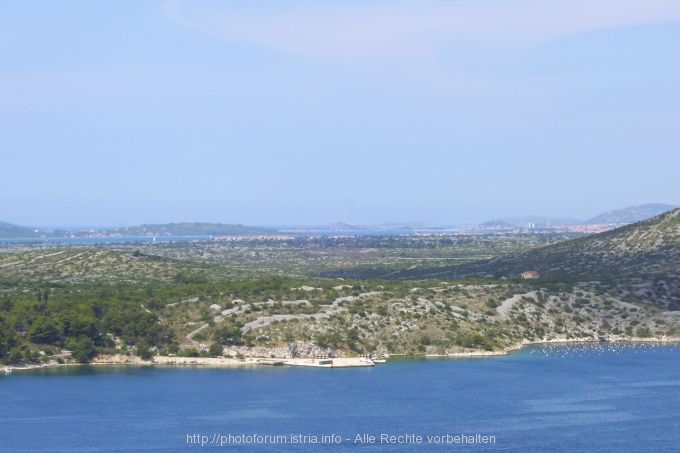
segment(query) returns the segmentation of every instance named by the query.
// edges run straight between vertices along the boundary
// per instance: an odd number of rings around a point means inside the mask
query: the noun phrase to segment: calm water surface
[[[261,451],[394,451],[533,451],[680,452],[680,346],[615,346],[531,348],[507,357],[471,360],[396,361],[369,369],[298,369],[294,368],[206,369],[75,367],[0,375],[0,450],[12,452],[41,451],[164,451],[218,449]],[[308,440],[334,435],[335,444],[220,445],[209,442],[231,435],[285,436],[302,435]],[[429,444],[426,436],[447,436],[476,435],[495,436],[495,444]],[[422,444],[381,445],[380,434],[422,436]],[[355,444],[356,435],[375,435],[376,444]],[[200,446],[201,435],[208,444]]]

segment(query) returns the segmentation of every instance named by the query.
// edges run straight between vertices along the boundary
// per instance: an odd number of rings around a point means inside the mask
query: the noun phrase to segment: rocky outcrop
[[[327,348],[304,342],[291,342],[285,347],[272,348],[264,347],[242,346],[228,346],[224,348],[224,355],[233,357],[237,356],[247,358],[251,357],[268,358],[310,358],[318,356],[341,357],[345,355],[341,352],[331,348]]]

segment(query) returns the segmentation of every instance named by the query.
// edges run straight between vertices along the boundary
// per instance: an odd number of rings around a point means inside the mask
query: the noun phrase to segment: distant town
[[[370,225],[352,225],[344,223],[336,223],[325,226],[305,226],[273,227],[249,226],[238,224],[207,223],[195,222],[156,224],[145,224],[136,226],[112,228],[101,227],[55,228],[43,228],[27,227],[0,222],[0,238],[45,239],[55,239],[59,238],[74,239],[150,238],[150,240],[185,237],[192,237],[196,239],[213,240],[245,241],[252,240],[288,240],[298,237],[336,237],[405,235],[430,236],[452,236],[552,234],[584,235],[605,232],[629,224],[644,220],[675,208],[674,205],[652,203],[602,213],[588,220],[558,219],[543,217],[524,217],[495,219],[476,225],[454,226],[450,225],[400,224]]]

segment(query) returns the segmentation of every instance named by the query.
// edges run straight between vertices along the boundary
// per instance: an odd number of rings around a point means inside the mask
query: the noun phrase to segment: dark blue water
[[[219,369],[100,368],[80,367],[0,376],[0,449],[4,451],[167,451],[214,448],[260,451],[346,451],[357,448],[363,451],[441,451],[445,450],[651,452],[680,452],[680,347],[629,346],[625,347],[533,348],[507,357],[472,360],[402,361],[367,369],[299,369],[295,368]],[[220,445],[209,443],[227,435],[273,436],[308,435],[307,441],[333,435],[334,444]],[[431,444],[426,435],[457,436],[462,434],[495,436],[495,444]],[[423,436],[421,444],[380,444],[380,434]],[[375,435],[376,444],[353,443],[357,435]],[[201,435],[208,444],[200,447]]]

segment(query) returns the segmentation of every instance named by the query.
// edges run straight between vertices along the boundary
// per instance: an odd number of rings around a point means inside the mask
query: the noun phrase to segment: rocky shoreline
[[[113,366],[117,365],[134,366],[191,367],[222,368],[257,367],[270,366],[299,366],[321,368],[338,368],[374,366],[374,362],[363,357],[338,357],[321,359],[317,357],[298,358],[269,356],[236,358],[228,357],[187,357],[155,356],[149,360],[144,360],[137,356],[119,354],[97,356],[88,365],[99,366]],[[459,358],[478,358],[504,356],[530,346],[545,345],[574,344],[586,344],[601,343],[592,339],[552,339],[539,341],[523,341],[513,346],[498,351],[466,350],[451,352],[444,354],[426,354],[421,357],[430,358],[454,359]],[[624,344],[628,343],[665,345],[680,343],[680,337],[665,337],[633,338],[622,336],[606,338],[603,344]],[[23,371],[48,368],[83,365],[78,363],[59,363],[54,360],[46,363],[3,367],[5,374],[10,374],[14,371]],[[385,354],[385,359],[401,357],[415,357],[396,354]]]

